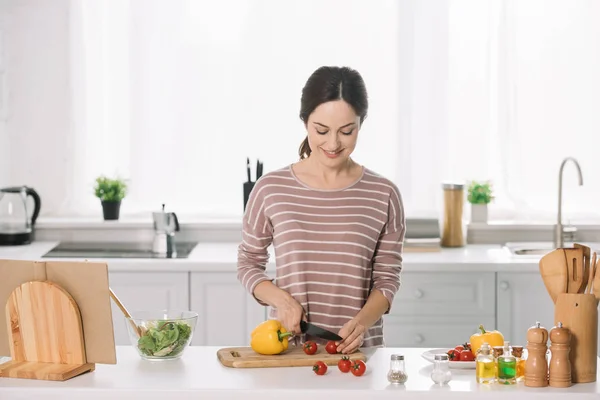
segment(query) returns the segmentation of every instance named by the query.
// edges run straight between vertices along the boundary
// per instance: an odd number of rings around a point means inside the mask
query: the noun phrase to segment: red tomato
[[[460,361],[460,354],[462,354],[455,349],[452,349],[447,352],[449,360],[452,361]]]
[[[310,341],[306,341],[303,346],[303,349],[306,354],[309,355],[315,354],[317,350],[317,344],[314,342]]]
[[[323,375],[326,373],[327,369],[327,365],[321,361],[317,361],[313,366],[313,371],[318,375]]]
[[[364,374],[366,370],[366,364],[361,360],[357,360],[353,362],[351,369],[352,374],[356,376],[360,376]]]
[[[464,350],[464,351],[460,353],[460,361],[474,361],[475,359],[475,358],[471,350]]]
[[[458,345],[460,346],[457,346],[453,349],[455,350],[459,352],[459,353],[463,351],[465,348],[464,349],[463,345]]]
[[[343,356],[341,360],[338,363],[338,367],[341,372],[345,373],[349,372],[352,367],[353,362],[349,360],[349,358],[345,356]]]
[[[326,351],[330,354],[337,354],[337,347],[334,341],[329,341],[326,345]]]

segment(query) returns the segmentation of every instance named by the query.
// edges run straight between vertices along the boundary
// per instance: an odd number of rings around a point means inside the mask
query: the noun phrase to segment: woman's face
[[[310,116],[306,125],[308,134],[308,140],[312,152],[310,157],[314,157],[324,165],[332,167],[338,166],[346,162],[355,148],[360,127],[360,117],[356,115],[351,106],[343,100],[336,100],[321,104],[316,108]]]

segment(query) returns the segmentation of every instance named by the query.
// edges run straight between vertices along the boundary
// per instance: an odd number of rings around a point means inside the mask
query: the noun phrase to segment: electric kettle
[[[37,192],[32,188],[25,186],[19,186],[17,187],[9,187],[0,189],[0,245],[21,245],[31,243],[34,239],[34,226],[41,208],[41,199]],[[27,204],[28,197],[33,198],[33,211]]]

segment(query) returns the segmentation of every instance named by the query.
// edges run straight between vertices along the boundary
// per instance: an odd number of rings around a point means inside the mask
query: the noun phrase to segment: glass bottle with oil
[[[496,380],[496,373],[495,362],[494,357],[492,353],[492,349],[488,343],[483,343],[476,358],[476,382],[486,384],[494,383]]]
[[[524,380],[525,367],[526,359],[523,354],[523,346],[512,346],[512,355],[515,357],[517,366],[516,371],[516,382],[520,382]]]
[[[505,340],[503,354],[498,357],[498,382],[502,384],[516,384],[517,365],[516,358],[512,354],[509,342]]]

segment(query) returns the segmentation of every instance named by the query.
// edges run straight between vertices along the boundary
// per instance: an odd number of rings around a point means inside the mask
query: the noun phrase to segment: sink
[[[198,242],[186,242],[176,243],[177,254],[155,254],[152,250],[151,244],[142,243],[112,242],[60,242],[58,245],[42,256],[42,258],[85,258],[89,259],[96,258],[113,258],[146,259],[155,258],[159,259],[164,258],[182,259],[187,258],[191,252],[196,246]]]
[[[554,242],[513,242],[504,244],[504,248],[508,250],[512,256],[521,257],[531,257],[540,258],[544,255],[554,250]],[[574,243],[578,243],[590,247],[590,251],[600,254],[600,243],[578,242],[565,242],[564,245],[565,248],[573,247]]]

